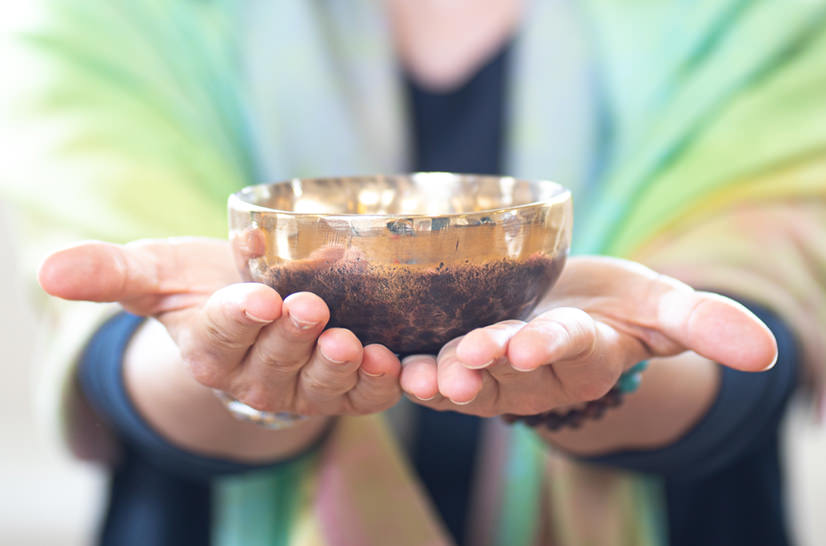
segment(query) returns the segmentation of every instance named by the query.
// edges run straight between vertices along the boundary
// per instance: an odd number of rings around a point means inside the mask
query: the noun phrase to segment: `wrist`
[[[616,385],[607,393],[598,399],[567,407],[548,411],[539,414],[523,416],[508,414],[503,415],[503,419],[510,424],[521,422],[529,426],[543,428],[549,431],[555,431],[565,428],[579,428],[587,421],[601,419],[606,411],[619,406],[623,401],[623,397],[636,391],[640,384],[643,371],[648,367],[648,361],[641,361],[630,368],[621,375]]]
[[[606,412],[602,419],[591,421],[578,429],[566,428],[555,431],[536,429],[541,436],[556,447],[573,455],[588,456],[624,450],[652,449],[667,445],[679,438],[704,415],[717,395],[720,382],[719,365],[688,351],[678,356],[654,359],[635,393],[626,397],[622,405]]]
[[[311,417],[289,429],[274,431],[237,419],[230,414],[211,389],[197,382],[181,360],[177,347],[160,322],[149,320],[137,331],[125,353],[123,375],[128,395],[145,421],[162,436],[178,447],[197,454],[243,462],[271,462],[289,457],[304,450],[321,436],[331,420],[325,417]]]

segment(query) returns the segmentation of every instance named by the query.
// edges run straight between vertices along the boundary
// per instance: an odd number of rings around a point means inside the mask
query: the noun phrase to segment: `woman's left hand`
[[[744,371],[761,371],[771,367],[778,356],[775,339],[766,326],[743,306],[717,294],[696,291],[684,284],[631,261],[601,257],[571,257],[559,280],[541,305],[539,313],[529,322],[510,320],[474,330],[444,345],[438,356],[416,355],[405,359],[401,379],[402,389],[419,403],[440,410],[450,410],[482,416],[493,416],[507,413],[528,415],[600,398],[615,385],[621,373],[640,361],[654,357],[671,356],[689,350],[724,365]]]

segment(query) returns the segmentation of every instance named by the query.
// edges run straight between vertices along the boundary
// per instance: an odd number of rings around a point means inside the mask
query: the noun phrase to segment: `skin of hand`
[[[696,291],[675,279],[657,273],[637,263],[608,257],[576,257],[569,259],[560,278],[529,322],[511,320],[480,328],[447,343],[437,356],[415,355],[405,358],[401,380],[402,389],[415,401],[431,408],[488,417],[507,413],[529,415],[600,398],[614,386],[622,372],[641,360],[671,356],[690,351],[723,365],[748,372],[769,369],[777,359],[777,344],[769,329],[742,305],[716,294]]]
[[[217,402],[209,389],[220,389],[249,406],[264,411],[282,411],[311,416],[361,415],[381,411],[395,404],[401,396],[399,385],[400,363],[394,354],[381,345],[363,346],[351,331],[339,328],[323,329],[329,319],[329,309],[317,295],[297,292],[283,300],[273,289],[262,284],[243,282],[234,267],[228,242],[190,238],[140,241],[123,245],[95,242],[84,243],[52,253],[44,262],[39,273],[40,284],[47,293],[64,299],[119,303],[129,312],[157,319],[177,346],[164,353],[177,356],[184,366],[149,366],[151,374],[129,369],[129,362],[142,359],[127,356],[125,378],[138,406],[151,408],[154,391],[163,392],[165,380],[180,382],[181,368],[197,387],[181,383],[178,396],[191,395],[196,406],[206,400],[214,407]],[[152,343],[165,343],[160,336],[138,335],[127,353],[152,354]],[[158,423],[162,432],[186,428],[186,423]],[[281,434],[237,421],[238,426],[270,435]],[[194,443],[185,437],[178,443]],[[211,451],[207,445],[201,451]]]

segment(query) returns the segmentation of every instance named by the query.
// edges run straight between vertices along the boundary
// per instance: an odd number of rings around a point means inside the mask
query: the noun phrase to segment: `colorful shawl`
[[[826,52],[826,6],[822,3],[727,0],[677,1],[532,1],[515,45],[508,116],[508,172],[519,177],[556,179],[574,190],[576,204],[575,252],[628,256],[692,283],[767,304],[793,326],[804,348],[807,384],[817,389],[824,382],[826,349],[819,333],[826,327]],[[28,212],[31,249],[72,227],[72,233],[113,240],[180,235],[225,236],[225,196],[245,184],[288,177],[405,170],[406,113],[384,14],[378,1],[159,0],[45,1],[14,47],[21,81],[2,131],[8,132],[0,181],[6,195]],[[379,416],[342,420],[321,450],[283,469],[224,479],[216,487],[216,544],[445,544],[448,540]],[[475,530],[477,544],[654,545],[666,540],[657,479],[585,466],[556,456],[527,429],[490,424]],[[89,307],[72,305],[52,351],[54,363],[69,378],[76,349],[97,321]],[[66,435],[78,451],[98,454],[107,439],[89,435],[67,386],[61,399]]]

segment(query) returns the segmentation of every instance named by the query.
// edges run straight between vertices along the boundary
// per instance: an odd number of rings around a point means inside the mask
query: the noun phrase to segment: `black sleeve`
[[[684,479],[699,478],[713,473],[748,455],[775,435],[787,403],[796,385],[798,363],[797,344],[790,330],[777,316],[765,309],[749,304],[748,308],[767,324],[777,339],[779,354],[777,363],[770,371],[759,373],[742,372],[721,366],[721,383],[717,397],[703,418],[680,439],[668,446],[656,450],[626,451],[594,457],[585,457],[585,461],[647,473],[657,474],[667,478],[679,476]]]
[[[121,441],[128,444],[129,449],[170,474],[185,476],[192,479],[207,480],[220,475],[241,473],[264,468],[273,468],[296,460],[312,450],[302,453],[291,459],[267,464],[247,464],[199,455],[174,446],[154,430],[142,417],[133,404],[126,390],[122,373],[123,355],[129,341],[142,322],[143,318],[122,312],[109,320],[95,333],[83,352],[78,372],[81,389],[94,409],[110,424]]]

